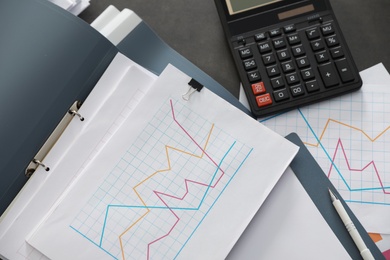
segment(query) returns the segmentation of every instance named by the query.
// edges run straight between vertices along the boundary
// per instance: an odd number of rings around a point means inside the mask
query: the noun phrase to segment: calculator
[[[252,112],[255,117],[262,117],[316,102],[359,89],[362,85],[362,81],[331,6],[329,0],[215,0],[220,19],[245,92]]]

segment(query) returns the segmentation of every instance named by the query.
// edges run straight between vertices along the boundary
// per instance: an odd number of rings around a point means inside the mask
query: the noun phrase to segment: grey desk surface
[[[79,16],[88,23],[92,21],[111,4],[120,10],[127,8],[135,12],[169,45],[224,86],[234,95],[238,98],[239,86],[239,79],[230,54],[213,0],[91,0],[91,5]],[[369,1],[365,0],[330,0],[335,13],[356,63],[359,71],[363,70],[381,62],[390,72],[390,0]]]

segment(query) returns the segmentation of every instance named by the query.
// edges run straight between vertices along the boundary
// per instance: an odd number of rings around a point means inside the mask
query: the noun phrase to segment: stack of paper
[[[298,150],[296,146],[209,91],[206,86],[198,92],[190,86],[193,82],[191,78],[172,66],[168,66],[158,78],[124,56],[118,54],[79,111],[85,120],[74,119],[43,162],[51,167],[49,173],[42,168],[36,171],[2,219],[0,227],[0,251],[3,258],[10,259],[89,259],[134,258],[138,259],[163,258],[190,258],[195,255],[203,259],[212,258],[225,258],[290,163]],[[187,93],[188,100],[182,98]]]
[[[83,11],[90,5],[90,1],[88,0],[48,0],[50,1],[64,9],[70,12],[75,15],[78,15]]]

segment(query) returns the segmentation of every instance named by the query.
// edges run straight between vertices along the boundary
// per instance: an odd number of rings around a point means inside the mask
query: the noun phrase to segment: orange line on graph
[[[368,137],[366,138],[372,142],[374,142],[380,137],[387,131],[390,129],[390,126],[389,126],[384,130],[376,136],[373,138],[369,136],[366,132],[361,129],[351,125],[347,124],[341,122],[330,118],[331,119],[328,119],[322,132],[319,138],[319,140],[316,144],[304,142],[305,144],[309,146],[318,147],[329,125],[332,122],[339,124],[344,126],[355,130],[361,132],[364,136]]]
[[[376,243],[382,240],[383,239],[381,235],[377,233],[368,233],[372,240]]]
[[[140,221],[150,212],[150,210],[145,202],[137,191],[136,189],[144,183],[155,176],[159,173],[170,171],[172,169],[169,154],[169,150],[174,150],[188,155],[194,157],[201,159],[202,159],[205,153],[206,148],[209,142],[214,127],[213,123],[209,132],[201,154],[199,155],[194,154],[187,151],[182,150],[168,145],[165,145],[165,151],[168,165],[169,166],[165,169],[158,170],[149,176],[147,177],[135,186],[133,188],[134,191],[144,207],[145,207],[146,211],[146,212],[127,228],[124,232],[119,235],[120,246],[122,255],[122,259],[125,259],[123,242],[122,241],[122,237],[128,232]]]

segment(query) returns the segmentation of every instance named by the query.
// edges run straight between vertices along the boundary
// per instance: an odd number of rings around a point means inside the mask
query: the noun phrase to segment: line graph
[[[260,120],[263,124],[282,135],[286,135],[291,132],[295,132],[299,135],[321,167],[346,201],[357,205],[362,204],[378,205],[379,207],[390,206],[390,197],[389,193],[390,181],[390,106],[388,102],[390,93],[377,93],[373,91],[367,91],[363,90],[326,101]]]
[[[371,166],[374,171],[380,187],[371,187],[353,188],[348,184],[343,176],[341,176],[348,189],[351,191],[355,191],[374,190],[382,190],[384,194],[390,194],[390,192],[387,192],[386,189],[390,188],[390,187],[384,187],[384,186],[377,168],[375,162],[372,160],[362,168],[359,168],[359,169],[351,167],[345,150],[341,139],[339,139],[333,156],[332,161],[335,162],[337,153],[338,153],[339,149],[341,149],[342,154],[345,160],[347,167],[347,169],[351,172],[357,172],[364,176],[364,171],[370,168]],[[332,171],[334,167],[334,163],[332,163],[329,170],[328,174],[327,174],[329,179],[331,176]]]
[[[191,111],[179,101],[171,99],[164,103],[154,118],[131,146],[75,219],[70,227],[80,235],[115,259],[135,259],[174,258],[178,256],[216,203],[218,199],[250,155],[252,150],[201,116]]]
[[[328,129],[330,124],[332,123],[339,124],[339,125],[347,127],[362,133],[367,139],[373,142],[374,142],[384,134],[390,129],[390,125],[388,126],[382,131],[377,135],[373,137],[369,136],[364,130],[359,128],[352,125],[347,124],[337,120],[330,118],[329,118],[326,123],[319,137],[319,142],[315,143],[311,143],[305,142],[306,145],[317,147],[319,146],[322,139]]]

